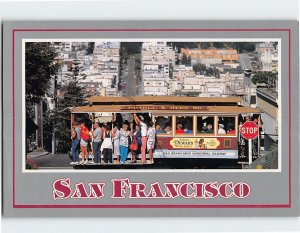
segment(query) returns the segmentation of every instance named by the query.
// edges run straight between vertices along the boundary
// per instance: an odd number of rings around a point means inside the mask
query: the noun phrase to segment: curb
[[[50,154],[50,152],[42,152],[38,154],[27,154],[27,158],[34,158],[44,156]]]

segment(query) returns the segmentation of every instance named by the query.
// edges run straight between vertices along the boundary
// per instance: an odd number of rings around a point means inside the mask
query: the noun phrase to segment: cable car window
[[[218,117],[218,129],[217,133],[220,135],[224,134],[229,135],[236,135],[236,124],[235,117]]]
[[[193,116],[176,116],[176,128],[175,133],[178,134],[193,134]]]
[[[197,116],[197,134],[214,134],[214,116]]]
[[[173,134],[172,127],[172,116],[156,116],[155,119],[155,125],[156,133],[159,134]]]

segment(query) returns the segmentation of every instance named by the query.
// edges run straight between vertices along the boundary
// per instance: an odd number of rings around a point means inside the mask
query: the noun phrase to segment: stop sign
[[[257,124],[255,122],[251,121],[246,121],[248,122],[245,122],[242,126],[240,130],[241,135],[246,139],[254,139],[258,136],[259,132],[259,128]]]

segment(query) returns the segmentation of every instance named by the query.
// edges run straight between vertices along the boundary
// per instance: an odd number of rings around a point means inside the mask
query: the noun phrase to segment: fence
[[[274,151],[272,151],[267,153],[267,154],[262,155],[258,158],[252,163],[249,165],[245,166],[245,169],[277,169],[278,167],[278,150]]]

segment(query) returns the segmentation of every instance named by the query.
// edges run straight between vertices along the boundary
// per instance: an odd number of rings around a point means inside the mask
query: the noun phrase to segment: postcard
[[[46,217],[93,216],[108,217],[169,216],[299,216],[299,210],[299,66],[298,23],[294,21],[78,21],[6,21],[3,25],[3,208],[4,216],[15,217],[39,216]]]

